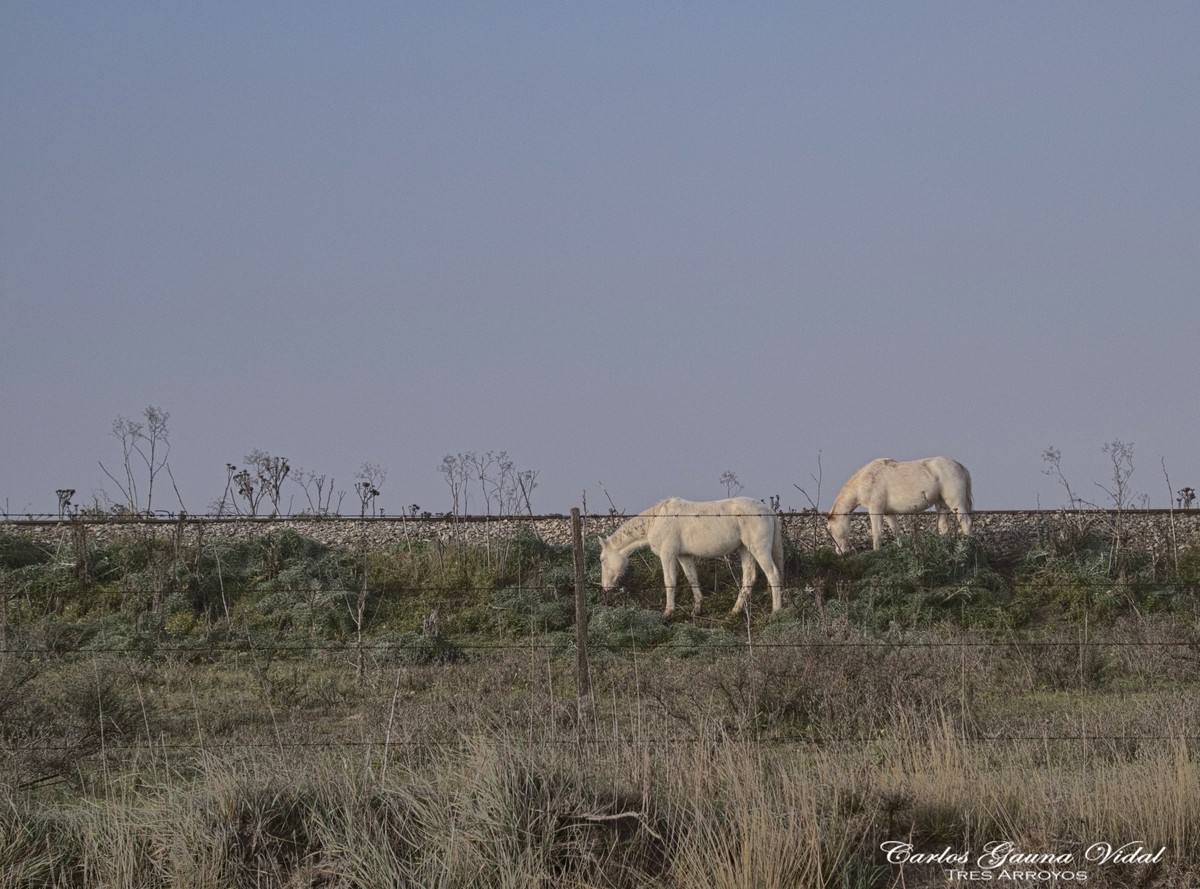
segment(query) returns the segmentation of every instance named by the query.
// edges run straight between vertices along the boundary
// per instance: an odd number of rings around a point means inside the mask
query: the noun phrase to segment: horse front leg
[[[883,516],[872,509],[869,516],[872,540],[872,546],[873,550],[879,550],[881,547]]]
[[[702,596],[695,565],[694,559],[689,556],[679,556],[678,560],[683,569],[685,574],[692,589],[694,601],[692,612],[692,617],[697,617],[700,613],[702,601]]]

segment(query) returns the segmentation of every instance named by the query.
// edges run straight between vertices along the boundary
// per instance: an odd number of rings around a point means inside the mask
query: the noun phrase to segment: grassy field
[[[965,885],[984,872],[1003,885],[1188,886],[1200,871],[1200,807],[1197,588],[1200,560],[1186,553],[1169,565],[1097,540],[1047,538],[1018,558],[999,559],[976,541],[921,537],[841,560],[827,551],[788,554],[789,608],[766,615],[762,590],[748,622],[723,616],[736,594],[735,565],[711,561],[701,575],[708,597],[700,619],[661,621],[661,581],[653,558],[636,559],[624,595],[591,594],[592,700],[576,700],[571,554],[528,536],[487,548],[425,543],[372,551],[338,550],[287,534],[191,549],[148,538],[49,550],[0,533],[5,650],[0,672],[0,887],[251,886],[905,887]]]

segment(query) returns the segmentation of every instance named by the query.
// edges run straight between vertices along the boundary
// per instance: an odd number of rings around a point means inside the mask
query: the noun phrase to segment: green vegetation
[[[1183,885],[1200,853],[1200,771],[1195,763],[1200,639],[1196,617],[1200,556],[1190,550],[1169,561],[1097,534],[1050,534],[1020,555],[997,553],[978,540],[921,535],[849,557],[788,547],[788,607],[772,615],[759,588],[751,618],[725,616],[737,593],[738,561],[710,560],[701,566],[706,605],[700,619],[661,620],[661,575],[653,555],[636,555],[623,593],[599,592],[594,543],[587,546],[593,697],[576,706],[572,555],[529,534],[482,543],[406,541],[371,549],[353,537],[343,547],[326,546],[289,531],[243,540],[188,540],[138,529],[108,544],[69,531],[51,547],[0,532],[4,650],[0,667],[0,887],[247,886],[889,887],[945,884],[942,869],[889,864],[879,844],[900,839],[926,851],[979,850],[990,840],[1010,840],[1025,850],[1082,852],[1090,843],[1139,840],[1168,850],[1160,864],[1089,866],[1089,886]]]

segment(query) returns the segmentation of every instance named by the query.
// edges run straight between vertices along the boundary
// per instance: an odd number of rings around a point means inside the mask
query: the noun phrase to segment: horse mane
[[[648,539],[649,525],[652,519],[664,515],[677,515],[684,501],[676,497],[669,497],[631,517],[615,529],[608,538],[610,544],[616,546],[620,549],[633,548]]]
[[[607,540],[613,545],[622,548],[634,541],[643,540],[647,537],[647,527],[650,519],[655,515],[657,509],[662,505],[661,503],[628,519],[614,530]]]
[[[680,505],[685,502],[681,498],[675,497],[670,497],[660,501],[642,512],[637,516],[648,518],[663,515],[676,514]],[[667,512],[668,508],[674,508],[675,512]]]

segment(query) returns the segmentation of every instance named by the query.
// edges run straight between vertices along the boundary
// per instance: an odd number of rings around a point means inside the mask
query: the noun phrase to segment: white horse
[[[949,457],[937,456],[913,461],[900,462],[887,458],[873,460],[855,473],[843,487],[833,504],[828,521],[828,529],[839,553],[850,552],[850,514],[859,504],[866,509],[870,519],[873,549],[880,550],[882,522],[886,521],[893,534],[899,534],[897,515],[918,513],[935,506],[939,512],[938,527],[940,534],[949,533],[951,513],[956,514],[961,533],[970,535],[973,506],[970,474],[964,466]]]
[[[661,561],[666,595],[665,618],[674,612],[678,565],[682,567],[694,595],[693,617],[700,612],[702,597],[695,566],[695,557],[720,557],[739,550],[742,564],[742,583],[740,593],[731,613],[736,614],[743,609],[757,576],[757,567],[762,566],[771,591],[774,611],[781,610],[783,552],[782,529],[775,513],[767,506],[750,498],[742,497],[706,502],[692,502],[678,498],[668,498],[625,522],[608,537],[600,536],[601,584],[606,592],[613,589],[628,565],[630,553],[648,545]]]

